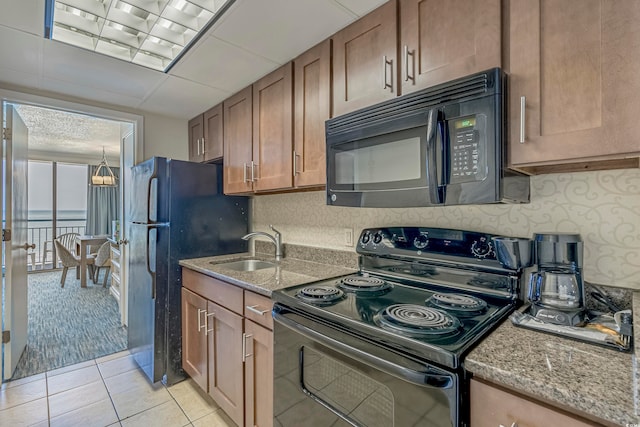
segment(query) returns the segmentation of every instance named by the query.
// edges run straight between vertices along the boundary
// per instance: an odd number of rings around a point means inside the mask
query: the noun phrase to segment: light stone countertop
[[[274,257],[258,253],[254,255],[247,253],[241,253],[227,255],[181,260],[180,265],[212,277],[217,278],[257,293],[270,297],[272,291],[302,284],[354,273],[356,269],[286,257],[279,262],[275,262]],[[245,259],[256,259],[277,263],[277,267],[247,272],[230,270],[220,265],[226,262],[242,260]]]
[[[636,355],[520,327],[515,327],[508,319],[468,354],[464,362],[465,368],[478,377],[557,407],[615,425],[638,425],[640,421],[638,394],[640,383]],[[640,316],[636,314],[634,318],[634,348],[639,349]],[[640,313],[640,292],[633,292],[633,313]]]

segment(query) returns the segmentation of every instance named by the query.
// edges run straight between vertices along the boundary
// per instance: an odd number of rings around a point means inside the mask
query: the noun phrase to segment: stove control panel
[[[496,260],[492,239],[493,235],[471,231],[423,227],[386,227],[365,229],[361,232],[356,251],[361,254],[370,255],[423,256],[427,257],[433,254],[453,256],[481,260]]]

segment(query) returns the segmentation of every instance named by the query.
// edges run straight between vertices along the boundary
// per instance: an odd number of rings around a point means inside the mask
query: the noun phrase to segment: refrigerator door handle
[[[147,223],[155,222],[151,218],[151,205],[152,185],[152,181],[158,178],[157,163],[153,161],[153,171],[148,179],[147,196],[147,214],[146,212],[147,219]]]
[[[151,270],[150,259],[150,234],[151,230],[165,227],[169,227],[169,223],[157,223],[155,224],[150,224],[147,226],[146,239],[146,247],[145,262],[147,271],[152,278],[152,299],[155,300],[156,298],[156,273]]]

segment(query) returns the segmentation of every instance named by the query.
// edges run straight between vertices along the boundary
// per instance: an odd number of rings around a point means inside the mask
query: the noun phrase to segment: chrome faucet
[[[261,236],[269,238],[273,242],[275,246],[275,260],[280,261],[283,255],[282,252],[282,248],[281,233],[278,231],[270,223],[269,227],[274,233],[273,237],[271,234],[264,232],[253,232],[246,235],[241,238],[244,240],[248,240],[255,237]]]

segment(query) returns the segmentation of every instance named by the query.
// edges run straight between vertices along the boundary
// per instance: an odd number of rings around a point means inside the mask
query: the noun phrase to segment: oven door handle
[[[402,366],[367,353],[361,350],[348,345],[340,341],[326,336],[287,318],[281,314],[274,311],[273,314],[274,320],[294,331],[333,350],[346,355],[360,362],[378,369],[384,372],[395,376],[412,383],[423,386],[427,386],[440,389],[451,389],[454,385],[454,380],[453,375],[437,374],[425,372],[421,372]]]

